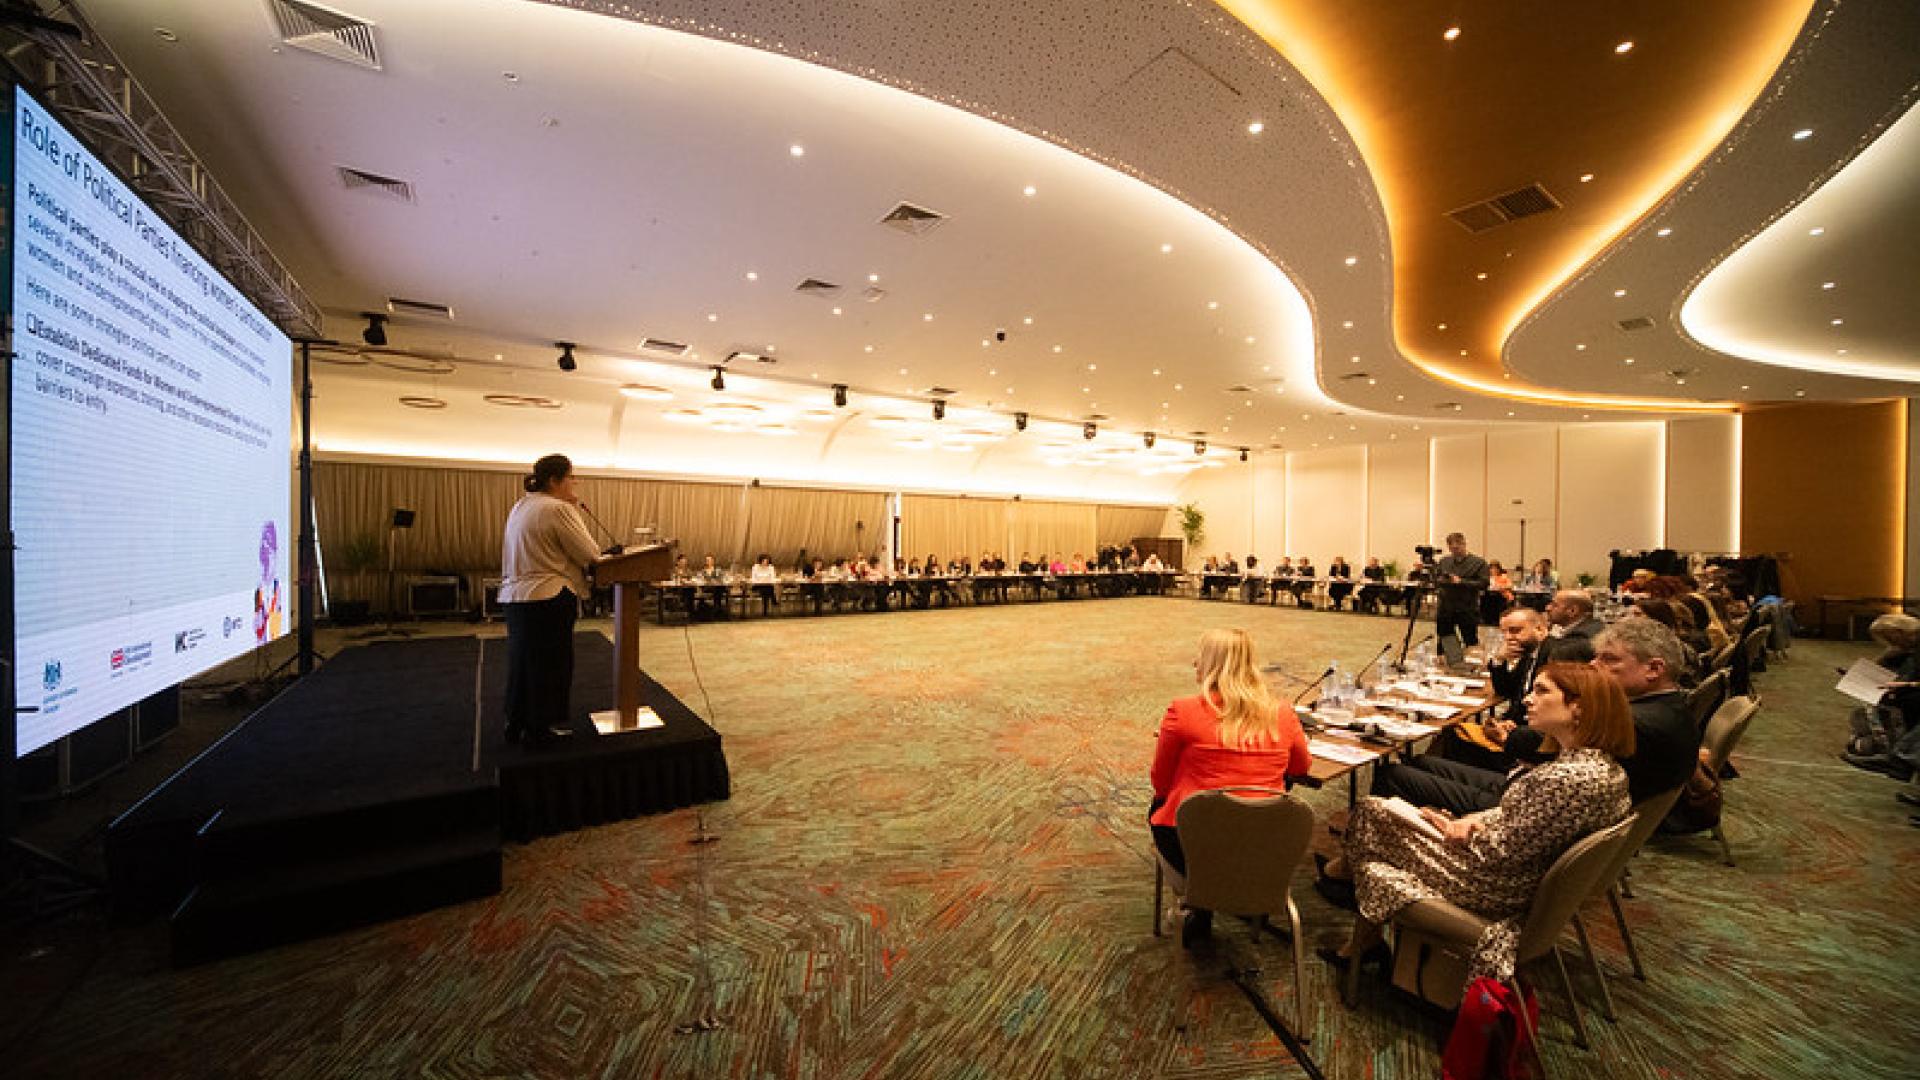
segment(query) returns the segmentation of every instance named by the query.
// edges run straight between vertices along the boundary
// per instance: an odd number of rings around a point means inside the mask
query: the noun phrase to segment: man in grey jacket
[[[1489,569],[1486,560],[1468,552],[1464,534],[1455,531],[1446,537],[1448,553],[1437,561],[1434,577],[1438,596],[1436,619],[1436,635],[1442,639],[1457,632],[1466,647],[1478,644],[1479,600],[1489,583]]]

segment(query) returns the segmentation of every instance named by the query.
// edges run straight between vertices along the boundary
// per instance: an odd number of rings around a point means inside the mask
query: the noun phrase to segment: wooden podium
[[[602,558],[591,567],[594,584],[613,587],[615,612],[614,663],[615,709],[592,713],[592,720],[600,734],[636,730],[640,699],[637,641],[640,604],[639,588],[642,583],[665,580],[671,577],[674,560],[674,545],[667,543],[642,547]]]

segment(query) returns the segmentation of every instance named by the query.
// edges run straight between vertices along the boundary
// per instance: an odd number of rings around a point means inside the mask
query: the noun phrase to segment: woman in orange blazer
[[[1312,762],[1304,732],[1292,708],[1274,698],[1257,670],[1251,638],[1243,629],[1215,629],[1203,634],[1194,667],[1201,694],[1172,701],[1160,725],[1151,776],[1154,799],[1148,815],[1155,845],[1175,871],[1186,872],[1176,826],[1179,804],[1197,791],[1240,786],[1286,787],[1290,777],[1306,775]],[[1183,945],[1210,935],[1211,911],[1189,910],[1182,933]]]

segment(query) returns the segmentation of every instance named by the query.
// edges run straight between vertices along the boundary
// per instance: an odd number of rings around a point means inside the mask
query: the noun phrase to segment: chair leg
[[[1362,958],[1375,942],[1381,940],[1382,928],[1370,922],[1363,917],[1356,915],[1349,945],[1350,954],[1343,995],[1346,1005],[1350,1008],[1357,1002],[1358,985]]]
[[[1573,917],[1572,921],[1591,972],[1599,989],[1603,1015],[1608,1022],[1612,1023],[1617,1021],[1606,978],[1591,945],[1588,933],[1580,916],[1576,913]]]
[[[1154,898],[1152,932],[1155,937],[1163,936],[1164,869],[1156,855],[1155,865]]]
[[[1631,963],[1634,976],[1644,982],[1648,980],[1630,932],[1617,892],[1610,887],[1606,894]]]
[[[1635,897],[1630,883],[1631,875],[1631,867],[1623,870],[1618,886],[1618,891],[1620,896],[1631,899]]]
[[[1305,948],[1300,916],[1291,895],[1287,899],[1287,912],[1289,919],[1293,957],[1296,1004],[1295,1009],[1295,1034],[1301,1043],[1308,1043],[1311,1038],[1308,1028],[1308,986],[1305,975]]]
[[[1523,987],[1517,969],[1508,984],[1514,997],[1522,1025],[1529,1035],[1529,1042],[1533,1049],[1536,1064],[1540,1066],[1540,1074],[1543,1078],[1546,1072],[1539,1032],[1526,1006],[1526,999]]]
[[[1562,990],[1566,997],[1571,1014],[1576,1037],[1576,1045],[1583,1050],[1591,1048],[1579,1003],[1573,989],[1569,974],[1558,946],[1556,944],[1551,951],[1554,962],[1559,975]]]
[[[1722,850],[1724,864],[1731,867],[1736,865],[1728,840],[1721,825],[1716,824],[1712,830],[1712,837],[1719,842]]]

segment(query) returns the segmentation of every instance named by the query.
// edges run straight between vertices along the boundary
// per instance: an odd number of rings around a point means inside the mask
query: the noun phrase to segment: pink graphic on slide
[[[278,637],[282,616],[280,583],[273,573],[278,551],[277,526],[270,520],[263,525],[258,554],[261,566],[260,582],[256,587],[254,602],[254,630],[257,643],[264,644]]]

